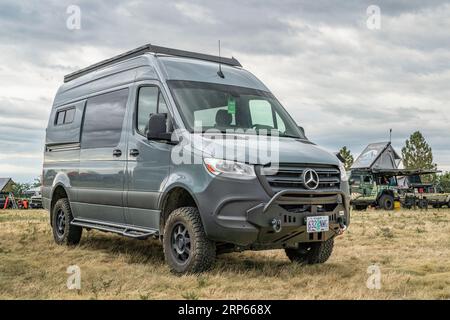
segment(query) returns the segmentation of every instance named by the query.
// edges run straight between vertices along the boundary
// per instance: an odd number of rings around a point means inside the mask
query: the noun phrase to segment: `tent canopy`
[[[13,191],[12,188],[13,190],[14,183],[12,179],[10,178],[0,178],[0,193],[8,193]]]
[[[364,150],[361,154],[356,160],[350,169],[397,169],[398,163],[401,159],[401,158],[392,146],[390,142],[381,142],[377,143],[369,144]]]

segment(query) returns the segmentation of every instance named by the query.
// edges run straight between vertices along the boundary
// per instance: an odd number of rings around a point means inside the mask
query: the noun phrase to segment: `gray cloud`
[[[410,133],[421,129],[434,149],[436,162],[450,171],[450,135],[448,110],[450,71],[448,67],[450,56],[450,42],[448,38],[450,6],[446,1],[376,1],[381,8],[381,30],[367,30],[366,25],[366,8],[372,1],[266,1],[182,1],[170,2],[161,0],[145,1],[38,1],[11,1],[0,2],[0,50],[2,57],[0,68],[0,142],[7,147],[0,156],[0,175],[14,175],[25,181],[39,175],[46,124],[53,97],[65,74],[113,55],[149,42],[156,44],[209,53],[217,53],[217,40],[221,38],[224,55],[233,55],[268,85],[297,121],[305,127],[309,137],[330,150],[336,150],[345,144],[358,154],[368,142],[387,140],[389,128],[395,129],[393,143],[399,150]],[[78,4],[82,11],[82,30],[71,31],[66,28],[66,7],[71,4]]]

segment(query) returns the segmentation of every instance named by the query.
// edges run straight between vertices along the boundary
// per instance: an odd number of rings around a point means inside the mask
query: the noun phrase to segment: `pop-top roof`
[[[361,154],[356,160],[350,169],[398,169],[398,160],[401,160],[401,158],[392,146],[390,142],[381,142],[377,143],[369,144],[364,150]]]

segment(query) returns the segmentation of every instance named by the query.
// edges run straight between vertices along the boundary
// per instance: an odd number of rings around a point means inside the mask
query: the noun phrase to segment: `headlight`
[[[345,181],[344,182],[348,181],[348,177],[345,167],[343,163],[340,163],[339,166],[340,171],[341,181]]]
[[[210,158],[204,158],[204,163],[207,170],[213,175],[246,180],[252,179],[256,177],[254,167],[250,165],[238,162],[227,160],[218,159]]]

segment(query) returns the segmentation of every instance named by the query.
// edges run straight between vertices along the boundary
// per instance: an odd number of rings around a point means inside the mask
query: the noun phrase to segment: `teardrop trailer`
[[[246,250],[283,249],[293,262],[313,264],[325,262],[331,255],[335,237],[343,232],[350,223],[348,181],[344,167],[334,155],[323,150],[307,139],[304,134],[264,84],[243,68],[237,60],[150,45],[146,45],[66,76],[65,81],[56,94],[47,129],[42,194],[44,207],[49,210],[54,240],[59,244],[73,245],[79,243],[83,229],[94,229],[138,239],[159,238],[162,242],[166,260],[172,270],[179,273],[204,271],[211,266],[217,253]],[[207,130],[213,128],[224,137],[232,137],[233,147],[240,154],[247,154],[249,147],[262,148],[255,141],[265,129],[275,130],[278,136],[278,171],[268,170],[273,164],[260,160],[240,162],[224,153],[221,157],[199,144],[186,144],[185,141],[201,141],[212,144]],[[172,154],[175,147],[190,155],[202,154],[200,163],[173,164]],[[247,140],[247,146],[239,142],[242,136]],[[199,120],[202,124],[201,131],[197,130]]]

